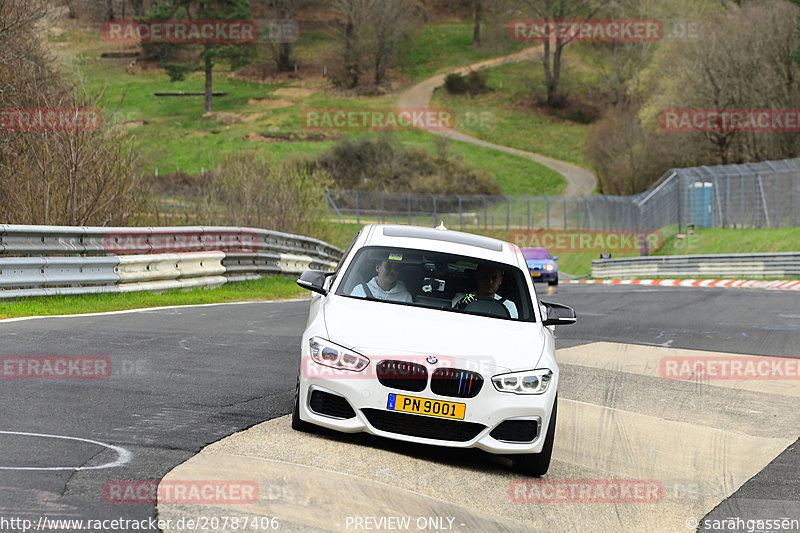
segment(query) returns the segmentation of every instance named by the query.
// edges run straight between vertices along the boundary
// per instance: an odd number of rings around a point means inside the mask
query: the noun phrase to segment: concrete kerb
[[[757,280],[713,279],[576,279],[572,280],[563,280],[562,283],[594,284],[607,285],[638,285],[672,287],[717,288],[723,289],[732,288],[777,290],[792,291],[800,291],[800,280],[775,280],[771,281]]]

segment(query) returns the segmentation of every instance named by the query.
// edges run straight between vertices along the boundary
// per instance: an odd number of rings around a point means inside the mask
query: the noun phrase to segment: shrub
[[[455,73],[451,73],[446,76],[445,81],[445,88],[449,94],[464,94],[468,91],[468,86],[467,82],[464,77],[459,74]]]
[[[224,158],[216,170],[212,173],[202,200],[204,207],[200,211],[202,220],[197,223],[247,226],[291,233],[306,234],[313,233],[325,213],[325,207],[323,189],[330,183],[326,175],[321,171],[301,162],[280,163],[269,160],[265,155],[252,152],[238,152]]]
[[[455,194],[500,194],[501,190],[495,181],[486,173],[466,166],[463,162],[449,154],[444,141],[437,142],[437,154],[433,154],[422,148],[407,147],[385,135],[376,137],[365,136],[358,139],[347,139],[339,143],[329,152],[320,157],[313,165],[331,176],[333,188],[381,191],[385,192]]]

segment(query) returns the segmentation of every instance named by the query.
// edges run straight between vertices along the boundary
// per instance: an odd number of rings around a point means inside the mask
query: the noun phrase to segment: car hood
[[[513,321],[389,303],[335,296],[328,298],[323,310],[327,330],[331,341],[354,350],[373,359],[408,356],[415,361],[417,357],[436,356],[442,365],[460,365],[464,362],[470,362],[469,368],[478,363],[495,371],[511,371],[535,368],[542,354],[545,341],[543,329],[538,323]]]

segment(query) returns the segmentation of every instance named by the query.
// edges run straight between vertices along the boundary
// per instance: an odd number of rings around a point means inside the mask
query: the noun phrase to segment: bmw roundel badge
[[[431,364],[436,364],[438,361],[438,359],[434,356],[431,355],[426,358],[426,361]]]

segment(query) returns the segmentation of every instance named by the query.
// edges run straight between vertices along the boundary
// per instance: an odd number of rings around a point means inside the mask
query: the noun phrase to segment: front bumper
[[[556,281],[558,278],[558,270],[552,271],[547,271],[541,270],[543,271],[534,271],[540,273],[537,275],[533,272],[531,272],[531,278],[535,283],[536,281],[545,282]]]
[[[479,448],[491,453],[502,454],[538,453],[542,450],[558,385],[558,370],[553,368],[554,373],[547,391],[541,395],[521,395],[498,392],[491,383],[491,376],[484,376],[485,382],[480,392],[473,398],[458,398],[438,395],[430,391],[429,386],[421,392],[412,392],[386,387],[372,377],[353,375],[346,378],[324,378],[300,376],[300,418],[308,422],[342,432],[365,432],[375,435],[404,441],[460,448]],[[389,393],[466,404],[464,421],[460,421],[418,414],[401,413],[387,409]],[[352,407],[353,415],[348,418],[339,418],[313,411],[309,401],[314,390],[343,398]],[[535,437],[528,442],[508,441],[501,437],[508,434],[508,424],[495,431],[503,423],[510,420],[522,420],[530,427],[530,421],[536,421]]]

